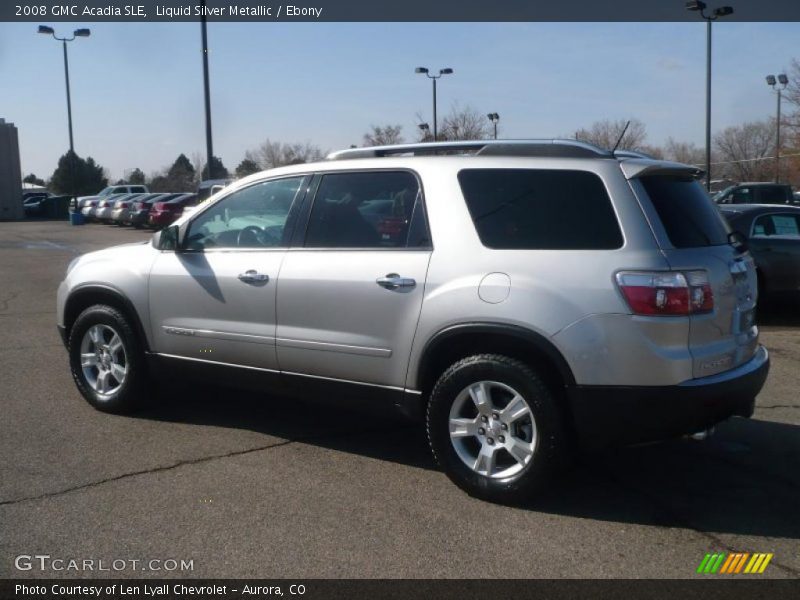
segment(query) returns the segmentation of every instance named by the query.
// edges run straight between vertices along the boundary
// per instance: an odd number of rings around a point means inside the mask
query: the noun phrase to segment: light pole
[[[206,19],[205,0],[201,0],[202,13],[201,16],[201,28],[203,59],[204,92],[205,112],[206,147],[207,153],[207,163],[208,179],[213,179],[212,167],[213,151],[210,100],[209,67],[208,60],[207,25]],[[202,170],[200,176],[202,180]]]
[[[423,137],[423,141],[427,141],[430,136],[430,128],[428,123],[420,123],[418,126],[419,128],[422,132]]]
[[[776,146],[775,177],[775,183],[779,183],[780,175],[780,160],[781,140],[780,136],[781,116],[781,105],[782,91],[788,86],[788,77],[784,74],[778,74],[777,79],[773,74],[766,77],[767,84],[773,88],[777,93],[777,107],[776,130]]]
[[[497,137],[497,126],[499,119],[500,118],[498,113],[494,112],[495,113],[491,113],[487,114],[487,118],[492,122],[494,130],[494,138],[496,141]]]
[[[71,101],[69,75],[67,43],[72,41],[79,37],[86,37],[90,36],[90,29],[75,29],[71,38],[60,38],[56,36],[53,28],[48,26],[40,25],[37,33],[51,35],[55,39],[62,42],[64,63],[66,88],[66,92],[68,119],[68,127],[70,151],[70,174],[72,194],[75,195],[76,184],[75,180],[74,161],[75,157],[71,108]]]
[[[453,68],[446,68],[440,69],[438,75],[432,75],[427,67],[417,67],[414,73],[421,74],[425,74],[433,83],[433,141],[437,141],[437,80],[444,75],[453,74]]]
[[[705,10],[707,7],[705,3],[699,0],[692,0],[685,3],[686,10],[699,12],[700,16],[707,22],[706,75],[706,188],[710,193],[711,177],[711,62],[712,50],[712,22],[721,17],[728,16],[734,12],[733,8],[729,6],[724,6],[713,9],[710,15],[706,15]]]

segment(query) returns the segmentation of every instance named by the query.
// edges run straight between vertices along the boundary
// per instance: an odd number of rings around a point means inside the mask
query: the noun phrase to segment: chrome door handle
[[[395,273],[391,273],[383,277],[376,279],[376,283],[380,286],[389,289],[395,289],[403,287],[413,287],[416,285],[416,281],[412,278],[405,278]]]
[[[238,279],[243,282],[248,283],[252,283],[269,282],[269,275],[265,274],[261,274],[254,270],[249,270],[244,273],[238,275]]]

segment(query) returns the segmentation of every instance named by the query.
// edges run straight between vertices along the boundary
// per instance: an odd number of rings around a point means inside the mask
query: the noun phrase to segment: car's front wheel
[[[452,481],[473,496],[492,501],[516,503],[528,498],[544,487],[552,474],[563,464],[566,448],[563,424],[554,395],[538,373],[522,362],[505,356],[488,354],[468,357],[454,364],[442,374],[431,392],[427,415],[427,431],[433,454]]]
[[[106,305],[94,305],[85,309],[77,318],[70,331],[68,349],[72,375],[79,390],[89,403],[99,410],[114,413],[129,412],[141,403],[145,386],[146,374],[143,352],[137,336],[127,318],[116,308]]]

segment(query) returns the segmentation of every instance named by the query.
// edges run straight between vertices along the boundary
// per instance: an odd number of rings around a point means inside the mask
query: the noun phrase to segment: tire
[[[564,465],[567,454],[567,439],[562,418],[553,393],[534,369],[519,361],[502,355],[485,354],[468,357],[455,363],[442,374],[433,388],[428,405],[426,423],[429,442],[435,459],[452,481],[470,495],[489,501],[515,505],[528,499],[544,488],[553,475]],[[478,409],[475,397],[486,397],[487,391],[493,410]],[[451,439],[451,418],[459,419],[456,430],[461,434]],[[485,458],[490,454],[495,458],[493,463]],[[483,454],[482,463],[474,462]]]
[[[101,411],[118,414],[130,412],[142,404],[147,376],[143,350],[135,332],[128,320],[119,310],[110,306],[97,304],[89,307],[80,314],[71,328],[68,343],[68,349],[71,372],[79,391],[92,406]],[[89,357],[86,364],[82,366],[82,355]]]

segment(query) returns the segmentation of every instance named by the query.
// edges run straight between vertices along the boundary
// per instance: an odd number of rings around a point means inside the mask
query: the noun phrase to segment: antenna
[[[616,143],[611,151],[612,154],[616,151],[622,140],[631,122],[632,121],[628,120],[625,125]]]

